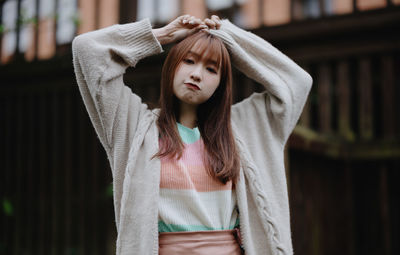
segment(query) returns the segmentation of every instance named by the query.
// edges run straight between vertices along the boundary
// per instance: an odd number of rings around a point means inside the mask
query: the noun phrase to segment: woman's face
[[[176,97],[183,102],[192,105],[198,105],[207,101],[213,94],[217,88],[220,82],[221,74],[219,65],[216,63],[216,59],[204,59],[196,49],[195,45],[184,58],[177,68],[175,74],[173,82],[173,91]]]

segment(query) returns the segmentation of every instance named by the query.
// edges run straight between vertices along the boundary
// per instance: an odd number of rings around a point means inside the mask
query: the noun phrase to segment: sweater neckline
[[[198,127],[192,128],[194,129],[185,126],[177,122],[177,126],[179,134],[182,140],[185,144],[191,144],[199,140],[200,138],[200,133]]]

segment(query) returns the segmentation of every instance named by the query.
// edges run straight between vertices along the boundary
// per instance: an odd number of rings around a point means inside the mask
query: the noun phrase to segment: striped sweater
[[[217,181],[208,174],[203,162],[204,146],[198,128],[191,129],[178,123],[178,130],[185,147],[181,158],[177,159],[165,158],[161,159],[160,193],[159,210],[159,232],[195,231],[218,230],[233,229],[238,223],[238,215],[236,205],[236,195],[234,190],[232,190],[232,181],[224,184]]]

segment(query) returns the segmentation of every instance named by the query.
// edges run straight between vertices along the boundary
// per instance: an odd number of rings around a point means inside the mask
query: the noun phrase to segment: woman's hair
[[[232,132],[231,123],[232,87],[232,74],[229,54],[222,41],[218,38],[206,32],[198,32],[175,45],[170,51],[166,59],[162,70],[160,99],[159,101],[161,110],[157,122],[161,141],[159,151],[155,156],[162,157],[181,157],[184,146],[178,132],[176,122],[179,117],[179,99],[174,95],[173,88],[174,76],[178,67],[187,55],[190,50],[195,46],[202,56],[206,59],[216,56],[218,67],[220,66],[221,77],[219,85],[213,95],[205,102],[199,105],[197,109],[197,124],[204,143],[205,150],[204,159],[205,166],[211,176],[225,184],[231,179],[235,185],[238,178],[240,164],[237,150]]]

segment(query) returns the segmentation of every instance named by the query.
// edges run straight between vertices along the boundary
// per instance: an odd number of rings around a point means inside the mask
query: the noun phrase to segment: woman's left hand
[[[221,25],[221,21],[219,17],[216,15],[212,15],[210,20],[210,18],[203,19],[205,20],[203,22],[207,25],[209,29],[219,29]]]

